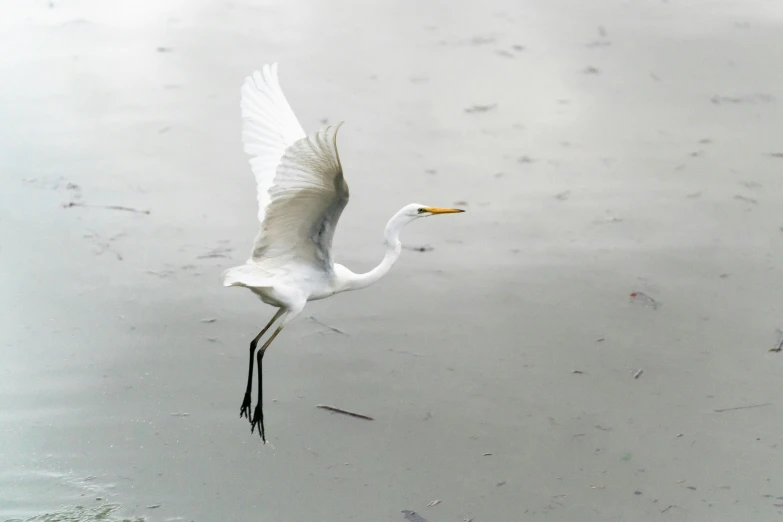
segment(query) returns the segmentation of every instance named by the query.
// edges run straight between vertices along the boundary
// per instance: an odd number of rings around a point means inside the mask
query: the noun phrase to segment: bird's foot
[[[251,421],[251,433],[253,433],[255,427],[258,426],[259,432],[263,442],[266,443],[265,435],[264,422],[263,412],[261,404],[257,404],[254,413],[253,417]]]
[[[251,397],[250,393],[246,393],[244,397],[240,412],[240,418],[247,417],[248,421],[252,422],[250,412],[251,414]]]

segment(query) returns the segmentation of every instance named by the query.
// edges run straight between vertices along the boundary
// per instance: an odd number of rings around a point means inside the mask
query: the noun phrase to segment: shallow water
[[[144,517],[150,520],[403,521],[413,513],[430,522],[532,520],[768,520],[781,514],[783,479],[776,464],[783,424],[777,381],[782,354],[771,352],[781,327],[781,102],[783,95],[783,7],[771,1],[549,1],[453,3],[178,1],[112,3],[95,1],[6,2],[0,24],[0,144],[0,356],[0,520],[87,520]],[[246,73],[273,59],[280,62],[281,82],[305,129],[344,119],[340,151],[352,195],[335,239],[336,260],[358,271],[368,268],[382,256],[381,231],[389,215],[408,202],[465,206],[469,213],[416,222],[402,237],[411,246],[431,245],[432,251],[406,251],[390,275],[370,289],[311,304],[265,356],[267,447],[238,416],[246,373],[247,343],[274,312],[244,291],[220,287],[219,272],[245,259],[255,232],[254,186],[239,140],[238,90]],[[373,416],[370,422],[317,409],[322,403]]]

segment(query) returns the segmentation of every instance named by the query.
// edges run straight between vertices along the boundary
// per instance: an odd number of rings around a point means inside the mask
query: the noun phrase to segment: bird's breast
[[[335,295],[337,292],[329,288],[325,289],[311,293],[311,294],[308,300],[311,301],[323,299]]]

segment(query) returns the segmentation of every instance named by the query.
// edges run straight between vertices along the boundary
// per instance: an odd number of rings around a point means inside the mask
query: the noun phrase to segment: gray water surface
[[[91,520],[145,517],[149,520],[328,522],[404,521],[413,514],[427,521],[772,520],[783,512],[780,448],[783,420],[779,381],[783,354],[772,352],[783,324],[781,265],[783,9],[778,1],[598,1],[368,2],[163,0],[137,3],[72,0],[4,2],[0,21],[0,305],[0,520]],[[389,216],[408,202],[468,208],[465,214],[419,221],[404,231],[405,244],[433,249],[407,252],[386,279],[366,290],[314,303],[280,336],[265,357],[266,447],[238,415],[246,376],[247,344],[274,312],[246,291],[220,287],[220,271],[245,260],[256,230],[255,187],[240,141],[239,88],[246,73],[279,60],[282,86],[306,130],[345,119],[339,148],[352,196],[335,237],[335,259],[357,271],[371,268],[382,257],[382,229]],[[372,422],[316,408],[321,403],[372,416]]]

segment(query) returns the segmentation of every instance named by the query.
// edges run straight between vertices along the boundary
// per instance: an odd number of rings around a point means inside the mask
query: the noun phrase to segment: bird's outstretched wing
[[[258,184],[260,230],[254,245],[251,261],[269,269],[295,262],[306,263],[325,270],[332,269],[331,245],[336,225],[349,199],[349,189],[344,179],[336,142],[339,125],[326,127],[310,137],[305,137],[277,82],[276,68],[272,67],[261,79],[266,83],[246,83],[243,89],[243,116],[245,120],[243,136],[246,151],[255,155],[250,161]],[[265,98],[257,96],[259,92],[264,93]]]
[[[277,169],[273,183],[269,190],[270,201],[254,247],[253,260],[270,268],[294,260],[307,263],[326,270],[332,269],[331,245],[336,225],[349,199],[349,190],[344,178],[337,149],[336,138],[339,125],[324,128],[312,137],[301,139],[287,149]]]
[[[246,79],[241,90],[242,136],[245,152],[251,155],[250,164],[256,180],[259,206],[259,221],[263,222],[266,209],[270,201],[269,190],[273,183],[276,170],[287,148],[306,135],[285,97],[280,86],[277,73],[277,63],[264,65],[261,72],[257,71]]]

